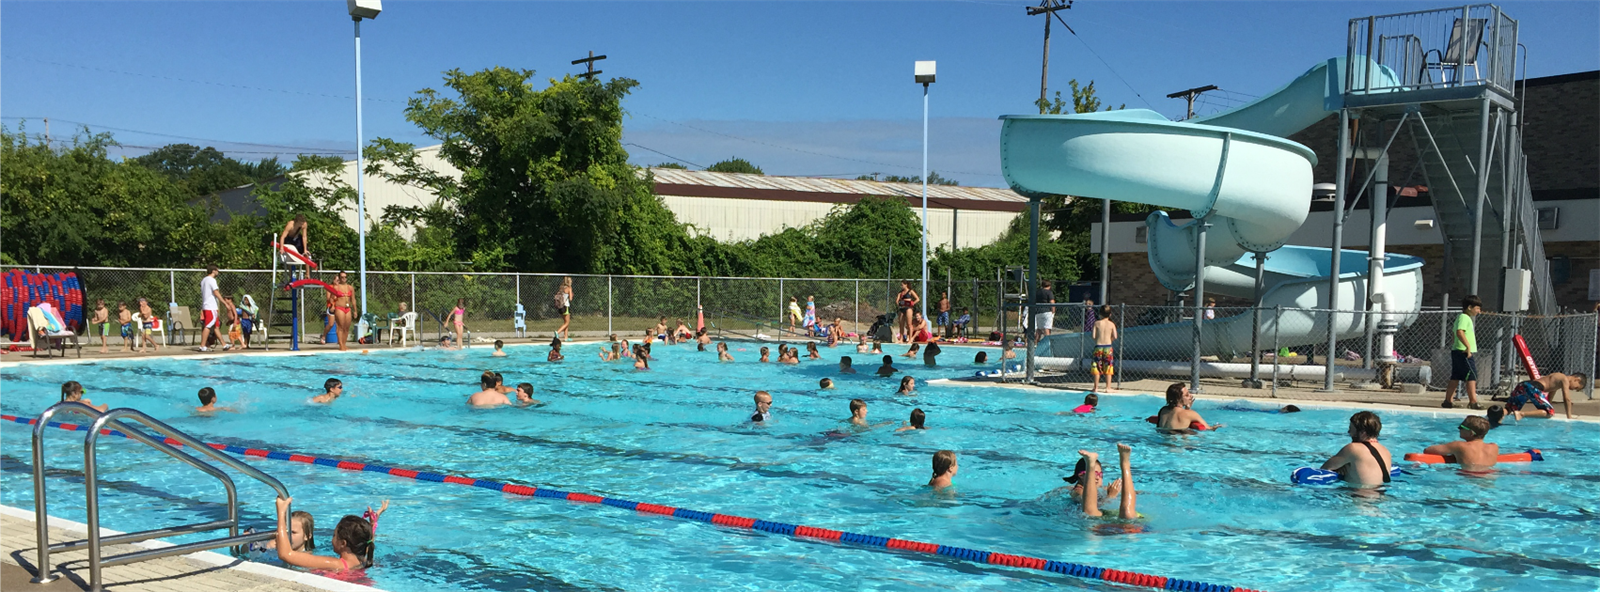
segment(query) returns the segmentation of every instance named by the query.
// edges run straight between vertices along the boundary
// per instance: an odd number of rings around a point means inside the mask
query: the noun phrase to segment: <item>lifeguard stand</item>
[[[277,235],[269,235],[273,265],[272,280],[273,289],[270,297],[267,317],[263,325],[266,337],[266,348],[270,349],[273,339],[287,340],[291,351],[298,351],[303,327],[303,308],[302,287],[291,287],[296,281],[309,278],[309,261],[290,253],[287,249],[277,244]],[[280,265],[287,276],[287,280],[279,282]],[[287,311],[281,311],[279,307],[286,307]]]

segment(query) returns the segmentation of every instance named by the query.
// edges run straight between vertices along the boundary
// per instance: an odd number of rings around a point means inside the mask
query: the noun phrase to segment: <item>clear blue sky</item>
[[[362,25],[366,134],[431,145],[403,117],[404,100],[418,89],[439,86],[441,71],[499,65],[537,70],[539,83],[579,69],[568,62],[591,51],[609,56],[599,68],[642,83],[627,102],[626,142],[636,164],[676,160],[705,165],[730,156],[746,157],[775,175],[917,174],[920,163],[920,88],[911,81],[913,60],[938,60],[939,80],[932,88],[931,167],[968,185],[999,186],[996,116],[1031,112],[1038,92],[1043,20],[1023,13],[1029,2],[986,0],[939,2],[390,2],[379,18]],[[50,117],[53,137],[70,133],[69,120],[111,129],[130,155],[173,141],[212,145],[249,160],[290,147],[349,152],[355,146],[352,27],[342,1],[309,2],[0,2],[0,114],[14,131],[20,118]],[[1061,15],[1079,36],[1053,26],[1050,80],[1052,90],[1065,89],[1068,78],[1094,82],[1106,104],[1154,109],[1170,117],[1182,116],[1183,101],[1164,98],[1170,92],[1213,83],[1227,90],[1200,106],[1204,113],[1274,89],[1320,60],[1342,54],[1349,18],[1451,6],[1416,2],[1122,2],[1082,0]],[[1520,40],[1529,48],[1528,74],[1535,77],[1600,69],[1600,2],[1507,2],[1502,9],[1521,23]]]

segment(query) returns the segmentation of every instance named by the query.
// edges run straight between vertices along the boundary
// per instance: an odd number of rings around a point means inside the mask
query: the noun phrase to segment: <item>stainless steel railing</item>
[[[50,558],[51,552],[88,547],[91,592],[99,592],[102,588],[101,568],[151,559],[265,540],[274,536],[276,531],[239,535],[238,506],[236,487],[232,479],[218,468],[161,440],[137,430],[130,429],[116,420],[124,418],[133,420],[155,431],[273,488],[280,498],[289,498],[287,490],[278,480],[243,462],[214,449],[178,430],[137,410],[125,408],[112,409],[104,413],[77,402],[62,402],[47,409],[37,418],[32,435],[33,481],[35,498],[38,558],[38,575],[32,582],[43,583],[57,579],[51,572]],[[102,537],[100,533],[96,445],[101,430],[113,429],[185,463],[219,480],[227,492],[228,519],[191,525],[162,528]],[[88,534],[85,540],[49,544],[47,501],[44,477],[44,434],[50,419],[59,412],[77,413],[94,420],[85,438],[84,467]],[[155,549],[150,549],[101,558],[102,546],[223,529],[230,530],[227,537]]]

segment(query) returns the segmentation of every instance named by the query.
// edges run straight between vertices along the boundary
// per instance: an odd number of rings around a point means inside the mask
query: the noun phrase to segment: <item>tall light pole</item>
[[[364,172],[362,148],[364,142],[362,124],[361,46],[361,20],[366,19],[375,19],[381,11],[381,0],[347,0],[347,9],[354,22],[356,126],[357,136],[356,167],[356,181],[358,196],[358,221],[359,280],[361,285],[360,312],[364,316],[367,312],[367,295],[365,237]]]
[[[929,318],[927,313],[928,289],[928,259],[929,255],[928,232],[928,123],[928,95],[929,85],[935,81],[936,61],[916,61],[914,69],[915,81],[923,86],[924,111],[923,116],[922,201],[922,274],[920,295],[921,313],[925,322]]]

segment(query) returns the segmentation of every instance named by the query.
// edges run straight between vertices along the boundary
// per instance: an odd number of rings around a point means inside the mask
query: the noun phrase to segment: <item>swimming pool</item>
[[[5,367],[3,413],[32,417],[58,398],[61,381],[79,380],[95,402],[137,408],[208,441],[555,488],[882,536],[891,536],[1267,590],[1567,590],[1600,588],[1600,464],[1593,461],[1600,433],[1591,423],[1532,421],[1494,431],[1490,438],[1506,449],[1542,448],[1546,462],[1506,466],[1492,479],[1467,479],[1439,466],[1414,469],[1381,500],[1357,500],[1338,489],[1293,486],[1286,479],[1292,467],[1318,463],[1344,444],[1348,410],[1309,411],[1289,416],[1221,409],[1223,402],[1201,401],[1196,408],[1224,430],[1190,438],[1157,435],[1142,419],[1160,405],[1155,397],[1105,397],[1092,418],[1056,415],[1081,403],[1078,393],[920,383],[922,379],[971,375],[971,349],[947,347],[942,368],[900,363],[919,383],[915,398],[895,396],[897,380],[836,375],[837,357],[851,354],[867,373],[874,357],[823,348],[824,360],[789,366],[756,364],[751,344],[734,344],[736,364],[717,364],[714,353],[658,345],[650,373],[594,359],[591,346],[572,346],[566,363],[547,364],[544,347],[511,347],[509,358],[490,358],[488,349],[378,352],[371,355],[257,356]],[[379,567],[368,572],[376,585],[389,590],[483,589],[1044,590],[1108,588],[1109,584],[929,555],[799,539],[623,510],[253,457],[249,461],[284,481],[300,508],[316,515],[322,551],[338,517],[390,498],[393,506],[380,525]],[[161,454],[123,439],[101,439],[102,525],[124,531],[221,518],[221,487]],[[1058,489],[1083,447],[1114,460],[1118,441],[1131,444],[1146,533],[1117,535],[1096,529]],[[48,464],[53,515],[82,521],[81,435],[51,430]],[[28,426],[0,424],[0,503],[31,509]],[[1384,441],[1396,455],[1453,437],[1458,418],[1384,412]],[[471,410],[462,403],[486,368],[535,385],[541,407]],[[839,438],[851,398],[867,400],[870,420],[903,422],[913,406],[926,410],[930,431],[893,433],[890,426]],[[926,491],[931,452],[944,447],[961,455],[954,497]],[[267,529],[273,520],[270,489],[238,478],[245,519]],[[242,407],[243,413],[194,417],[195,393],[202,385],[218,388],[221,404]],[[347,395],[329,407],[305,403],[328,376],[344,379]],[[747,422],[757,388],[774,394],[773,421],[760,427]],[[835,378],[837,390],[818,391],[821,377]]]

